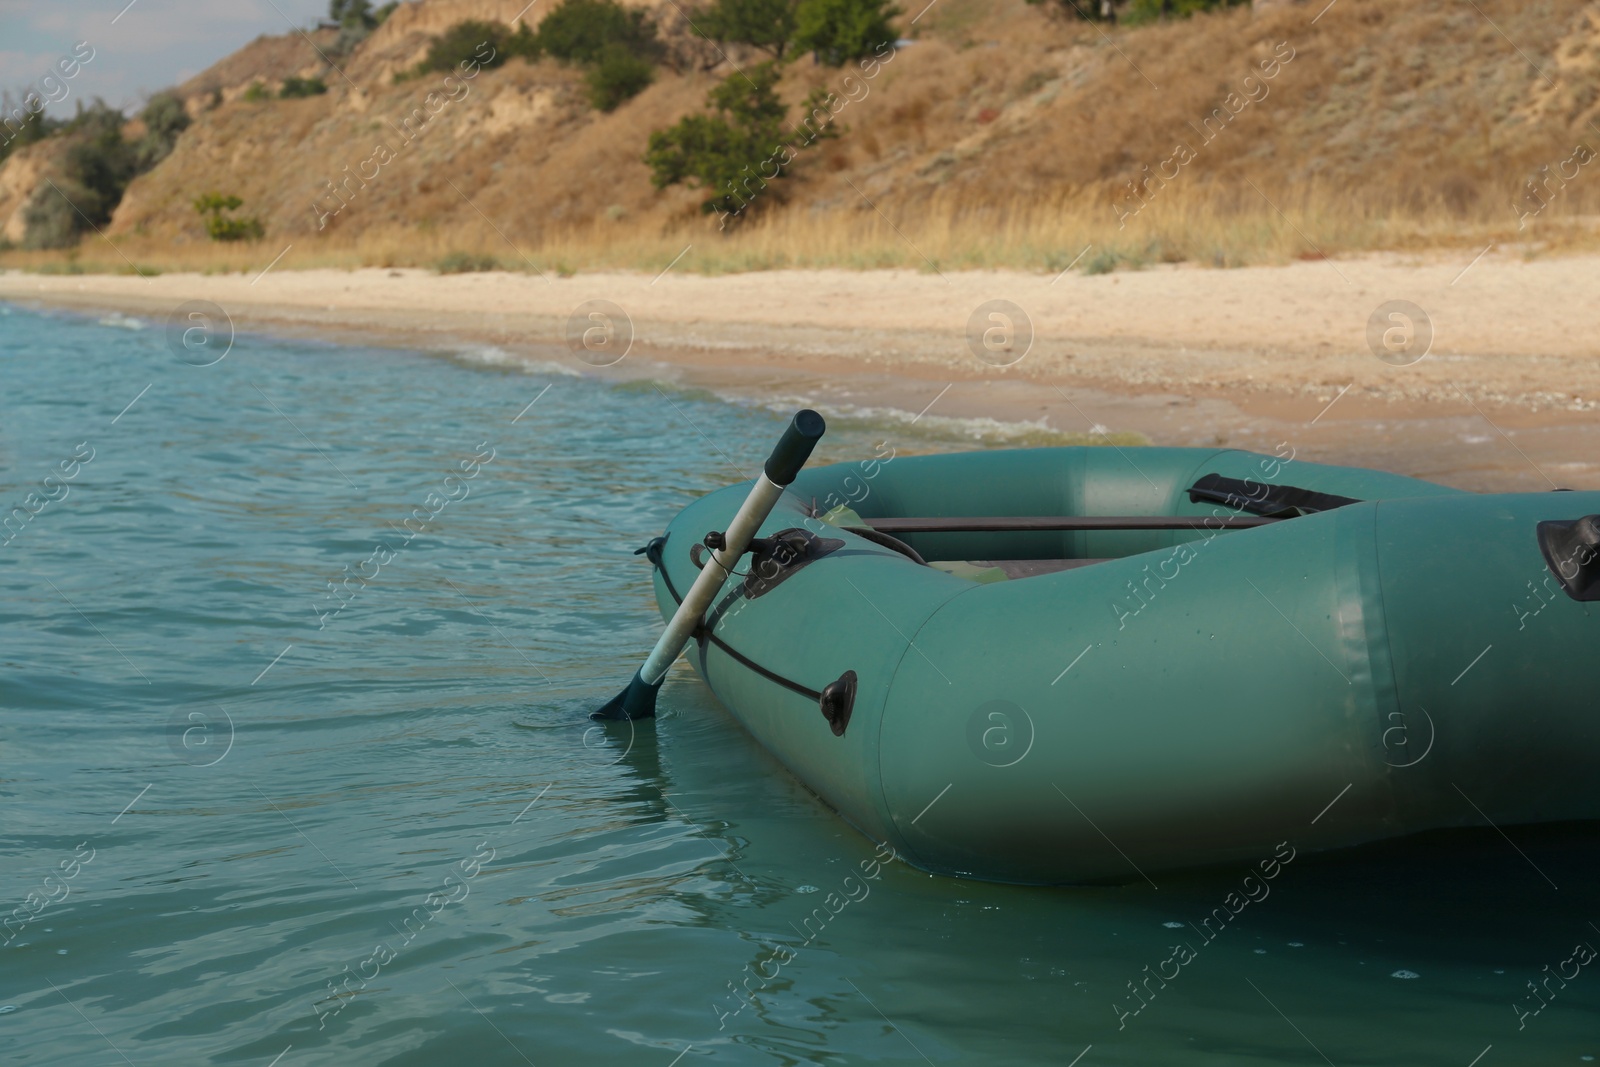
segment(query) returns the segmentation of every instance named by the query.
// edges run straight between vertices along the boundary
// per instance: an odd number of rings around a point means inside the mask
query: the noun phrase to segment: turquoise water
[[[1582,1063],[1600,1050],[1600,967],[1567,963],[1580,941],[1600,947],[1594,836],[1575,829],[1458,835],[1329,857],[1300,857],[1211,944],[1186,927],[1219,907],[1246,872],[1221,870],[1110,889],[1021,889],[932,877],[886,860],[763,754],[681,663],[663,690],[659,720],[606,734],[584,718],[628,678],[659,626],[643,563],[631,554],[689,500],[754,468],[781,426],[780,414],[655,385],[608,386],[555,365],[516,371],[469,358],[241,336],[222,362],[200,368],[174,358],[161,323],[48,314],[0,306],[0,500],[11,519],[0,548],[0,873],[0,1064],[845,1064],[1443,1064]],[[870,456],[878,427],[831,430],[823,461]],[[1149,980],[1178,941],[1199,950],[1172,981]]]

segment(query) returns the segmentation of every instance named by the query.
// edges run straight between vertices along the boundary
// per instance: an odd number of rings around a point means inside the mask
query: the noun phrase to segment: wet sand
[[[187,299],[219,304],[234,328],[445,351],[467,351],[608,378],[659,378],[769,403],[800,401],[962,433],[983,429],[981,419],[1074,433],[1097,427],[1140,433],[1156,444],[1292,449],[1303,459],[1381,467],[1477,490],[1542,491],[1556,486],[1600,489],[1600,308],[1591,291],[1600,256],[1527,261],[1488,252],[1480,258],[1379,256],[1230,270],[1172,267],[1099,276],[982,272],[955,273],[784,271],[712,277],[680,273],[555,276],[501,273],[438,276],[424,270],[276,271],[247,275],[0,275],[0,300],[135,314],[160,329]],[[612,367],[593,366],[611,357],[567,346],[573,313],[592,300],[608,301],[629,355]],[[1373,313],[1388,301],[1408,301],[1411,324],[1434,334],[1425,357],[1417,345],[1380,360],[1368,336]],[[1013,349],[996,351],[970,341],[990,322],[973,312],[990,299],[1012,302]],[[1034,341],[1019,356],[1029,325]]]

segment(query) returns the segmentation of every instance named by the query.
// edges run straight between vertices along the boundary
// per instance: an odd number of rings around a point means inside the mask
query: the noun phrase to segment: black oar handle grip
[[[779,486],[787,486],[794,480],[809,458],[817,442],[824,434],[826,427],[823,417],[814,410],[804,409],[796,413],[765,464],[765,474],[770,481]]]

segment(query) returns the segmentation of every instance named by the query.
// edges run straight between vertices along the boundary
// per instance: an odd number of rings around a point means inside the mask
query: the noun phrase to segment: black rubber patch
[[[857,690],[857,674],[852,670],[847,670],[838,679],[824,687],[819,700],[820,710],[829,723],[832,733],[836,736],[844,736],[849,723]]]
[[[1574,520],[1548,520],[1537,523],[1537,538],[1547,566],[1570,598],[1582,602],[1600,601],[1600,515],[1590,515]]]
[[[761,597],[813,562],[845,546],[843,539],[819,537],[802,528],[791,528],[751,543],[751,554],[744,586],[745,596],[752,601]]]

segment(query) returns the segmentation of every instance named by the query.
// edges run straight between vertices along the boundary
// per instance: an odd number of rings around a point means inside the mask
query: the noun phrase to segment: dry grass
[[[1266,193],[1199,186],[1169,188],[1121,226],[1107,203],[1081,193],[1041,202],[972,205],[951,194],[935,194],[915,211],[890,216],[869,208],[823,212],[774,212],[727,233],[701,219],[657,229],[604,221],[557,232],[541,242],[512,242],[487,225],[416,231],[370,230],[343,241],[297,242],[274,268],[446,267],[451,259],[476,258],[503,269],[561,274],[608,269],[673,270],[709,274],[791,268],[954,270],[1009,268],[1055,273],[1068,269],[1093,273],[1173,262],[1223,268],[1382,251],[1416,252],[1483,247],[1519,248],[1529,257],[1600,249],[1600,191],[1574,187],[1521,229],[1511,208],[1466,212],[1443,202],[1419,204],[1401,191],[1368,190],[1363,198],[1315,186]],[[264,269],[283,248],[275,243],[178,245],[127,234],[111,242],[95,237],[70,253],[9,251],[0,255],[0,267],[40,271],[253,273]]]

